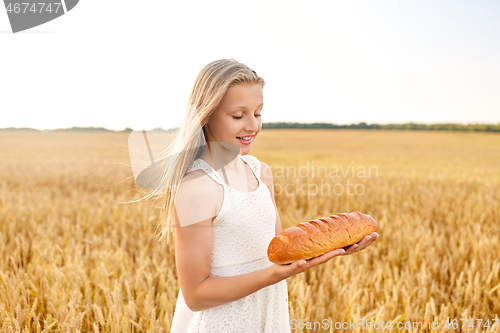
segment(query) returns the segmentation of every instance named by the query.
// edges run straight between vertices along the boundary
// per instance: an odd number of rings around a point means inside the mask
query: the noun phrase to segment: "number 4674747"
[[[8,13],[33,13],[33,14],[45,12],[53,13],[58,13],[62,3],[46,3],[40,2],[38,3],[9,3],[6,9]]]

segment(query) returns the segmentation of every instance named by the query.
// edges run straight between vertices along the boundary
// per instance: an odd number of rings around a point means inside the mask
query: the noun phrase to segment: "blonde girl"
[[[165,179],[168,186],[165,190],[162,237],[174,233],[176,264],[180,289],[171,328],[171,333],[208,332],[267,332],[271,333],[290,332],[286,278],[298,274],[338,256],[355,253],[369,246],[378,235],[374,233],[346,250],[338,249],[309,260],[299,260],[287,265],[272,264],[267,257],[267,247],[272,238],[283,230],[275,201],[271,168],[249,153],[262,128],[263,97],[264,79],[246,65],[234,59],[221,59],[208,64],[198,74],[189,97],[187,112],[173,146],[179,153],[174,161],[167,165]]]

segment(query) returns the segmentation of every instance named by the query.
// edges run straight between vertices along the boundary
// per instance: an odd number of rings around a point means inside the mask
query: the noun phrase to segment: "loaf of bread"
[[[287,264],[297,260],[314,258],[332,250],[349,246],[358,242],[366,236],[374,232],[378,231],[378,225],[372,217],[359,212],[354,212],[350,213],[344,213],[314,220],[307,222],[303,222],[296,226],[288,228],[272,239],[268,247],[267,254],[270,261],[277,264]]]

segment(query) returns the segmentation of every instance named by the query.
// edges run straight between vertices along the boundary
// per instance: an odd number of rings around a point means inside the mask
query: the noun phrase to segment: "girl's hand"
[[[289,264],[273,264],[272,268],[274,272],[278,277],[283,278],[287,278],[297,274],[305,271],[313,267],[324,263],[333,258],[337,256],[342,256],[352,254],[360,251],[364,249],[374,242],[378,238],[379,234],[375,232],[371,234],[364,237],[360,242],[356,243],[345,249],[343,248],[333,250],[326,253],[320,256],[306,260],[297,260]]]
[[[377,239],[379,235],[377,232],[374,232],[369,235],[365,236],[361,241],[352,245],[345,250],[345,253],[341,254],[342,255],[347,255],[355,253],[360,251],[366,248],[371,244]]]

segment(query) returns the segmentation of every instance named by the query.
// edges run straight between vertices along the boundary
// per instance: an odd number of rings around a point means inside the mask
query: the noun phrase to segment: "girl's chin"
[[[247,145],[249,146],[240,146],[240,155],[244,155],[249,153],[251,149],[251,145]]]

